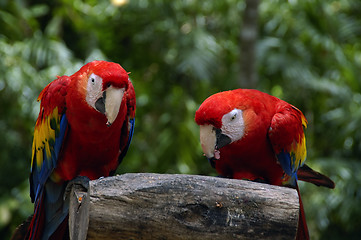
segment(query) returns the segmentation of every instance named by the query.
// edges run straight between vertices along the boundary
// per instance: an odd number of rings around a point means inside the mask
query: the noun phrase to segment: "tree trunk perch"
[[[91,181],[88,193],[74,186],[72,190],[70,202],[69,225],[71,239],[176,239],[180,240],[191,239],[294,239],[296,234],[299,210],[298,193],[293,189],[246,181],[194,175],[138,173],[140,174],[127,174]]]

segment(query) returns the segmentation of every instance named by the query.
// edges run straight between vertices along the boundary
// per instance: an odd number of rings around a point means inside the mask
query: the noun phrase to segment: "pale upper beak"
[[[203,152],[208,159],[214,157],[214,152],[216,148],[216,133],[213,126],[211,125],[205,124],[207,125],[201,125],[200,128],[200,141]]]
[[[122,100],[125,92],[125,88],[121,88],[121,89],[111,86],[103,92],[103,96],[96,101],[95,104],[96,109],[107,117],[107,121],[108,120],[106,124],[109,126],[114,122],[117,117]]]
[[[201,125],[200,128],[200,140],[202,149],[205,155],[208,159],[213,167],[216,165],[214,165],[214,161],[220,159],[220,154],[219,149],[231,143],[232,142],[230,137],[224,134],[222,134],[222,130],[206,124],[207,125]]]

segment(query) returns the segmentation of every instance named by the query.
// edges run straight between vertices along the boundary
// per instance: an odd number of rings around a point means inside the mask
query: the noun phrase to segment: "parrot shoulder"
[[[136,101],[135,91],[131,81],[130,82],[130,78],[128,81],[128,88],[126,92],[127,100],[127,113],[130,118],[134,118],[135,117]]]
[[[291,178],[286,181],[292,181],[292,185],[297,178],[297,170],[303,165],[306,158],[307,151],[306,150],[306,142],[304,130],[307,126],[307,121],[302,112],[295,107],[289,104],[284,104],[278,108],[271,120],[270,126],[268,132],[268,136],[278,161],[286,174]]]

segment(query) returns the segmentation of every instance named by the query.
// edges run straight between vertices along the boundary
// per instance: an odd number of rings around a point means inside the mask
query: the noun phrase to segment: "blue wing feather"
[[[127,153],[128,150],[133,136],[135,124],[135,118],[131,118],[128,123],[130,124],[129,135],[127,141],[127,143],[125,147],[122,151],[118,158],[119,163],[119,165]]]
[[[55,140],[52,144],[51,142],[48,143],[51,150],[50,160],[47,155],[44,146],[41,153],[43,156],[43,161],[41,166],[37,166],[34,162],[31,173],[31,191],[30,196],[31,194],[33,203],[39,196],[39,194],[56,166],[59,155],[66,133],[68,125],[68,123],[65,113],[61,117],[60,123],[57,136],[56,135]],[[39,151],[34,153],[39,155]],[[36,155],[32,158],[36,159]],[[34,192],[34,188],[36,191]]]
[[[60,121],[60,129],[59,134],[56,138],[54,148],[55,157],[53,159],[53,167],[57,166],[56,165],[56,162],[59,157],[59,154],[61,149],[63,145],[64,136],[65,136],[67,128],[68,128],[68,122],[66,116],[66,114],[63,114]]]
[[[43,142],[48,145],[51,153],[48,157],[44,146],[40,150],[34,152],[33,160],[37,158],[36,154],[42,154],[43,159],[40,168],[34,160],[30,180],[30,193],[32,200],[35,204],[33,224],[33,228],[30,235],[32,239],[39,237],[37,233],[39,230],[40,219],[42,214],[40,211],[44,211],[48,214],[45,215],[45,226],[42,233],[42,239],[48,239],[67,216],[68,204],[64,204],[63,200],[64,186],[55,183],[49,178],[56,166],[68,127],[68,123],[65,113],[60,117],[60,121],[55,130],[56,132],[54,141]],[[40,127],[50,127],[48,126],[37,126]],[[45,190],[47,194],[43,194]],[[62,208],[62,212],[58,210]],[[33,137],[39,137],[38,135]]]
[[[297,176],[297,170],[294,165],[292,167],[291,161],[292,163],[291,158],[292,160],[290,153],[287,152],[283,150],[278,154],[277,155],[277,159],[285,173],[290,177],[290,181],[288,183],[292,185],[292,186],[296,186]]]
[[[271,144],[276,155],[277,159],[286,175],[283,178],[282,182],[287,185],[289,184],[296,186],[298,168],[303,165],[306,158],[306,141],[304,133],[304,129],[307,125],[307,121],[301,111],[291,105],[284,105],[279,108],[277,113],[273,116],[268,134]]]
[[[62,76],[50,83],[40,94],[38,100],[41,100],[40,111],[34,130],[30,179],[30,194],[32,202],[34,202],[34,215],[31,221],[29,230],[26,239],[48,239],[67,216],[68,205],[63,200],[63,196],[65,185],[56,183],[61,180],[54,176],[53,171],[57,166],[62,149],[63,143],[65,141],[68,130],[68,123],[65,111],[65,98],[70,80],[68,76]]]

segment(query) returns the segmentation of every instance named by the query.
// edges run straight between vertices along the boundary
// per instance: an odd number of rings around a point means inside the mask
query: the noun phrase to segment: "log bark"
[[[71,194],[69,221],[71,239],[203,239],[294,239],[297,229],[299,206],[297,191],[293,189],[246,181],[194,175],[138,173],[140,174],[127,174],[91,181],[87,193],[74,187]]]

